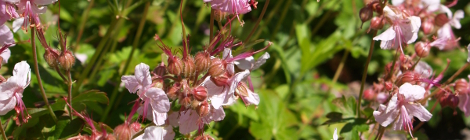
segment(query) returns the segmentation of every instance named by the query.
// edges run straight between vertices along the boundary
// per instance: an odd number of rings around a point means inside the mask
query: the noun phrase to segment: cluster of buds
[[[135,75],[123,76],[122,81],[130,92],[139,95],[138,103],[140,107],[132,109],[145,118],[153,121],[156,126],[146,128],[144,134],[137,137],[142,139],[153,138],[145,133],[159,133],[163,136],[168,137],[174,136],[173,127],[179,127],[179,132],[183,134],[188,134],[193,131],[199,130],[196,139],[212,139],[209,135],[203,135],[204,125],[214,121],[220,121],[224,119],[225,115],[223,106],[233,105],[239,98],[246,105],[259,105],[259,96],[254,92],[250,76],[251,71],[260,67],[269,58],[269,54],[265,53],[259,59],[255,61],[253,55],[262,52],[270,46],[271,42],[266,46],[260,50],[243,52],[235,56],[232,55],[232,49],[241,45],[243,42],[237,42],[233,36],[221,32],[202,50],[191,56],[188,38],[183,38],[183,47],[180,55],[178,55],[160,39],[157,34],[154,39],[159,42],[159,46],[168,57],[166,64],[162,62],[149,73],[149,66],[143,63],[136,66]],[[170,110],[171,106],[178,106],[179,110]],[[228,22],[225,27],[230,24]]]
[[[463,11],[459,10],[454,14],[448,9],[455,4],[442,5],[440,1],[426,0],[413,0],[391,1],[392,4],[383,1],[373,0],[366,4],[366,6],[360,10],[359,15],[362,22],[370,21],[369,30],[380,30],[389,25],[390,27],[372,39],[381,42],[380,47],[383,49],[391,49],[396,50],[398,58],[386,65],[383,76],[369,89],[365,90],[363,94],[365,99],[371,101],[376,101],[380,104],[377,111],[373,113],[376,121],[380,124],[385,127],[393,123],[394,125],[393,130],[404,130],[411,133],[413,129],[413,117],[417,118],[421,121],[428,121],[433,115],[422,106],[427,106],[427,100],[434,96],[439,102],[442,107],[448,106],[454,108],[459,107],[466,115],[470,115],[470,102],[468,102],[469,92],[469,84],[465,79],[460,79],[451,84],[444,83],[440,83],[443,78],[443,74],[449,65],[450,61],[447,61],[447,67],[439,74],[435,78],[432,68],[425,62],[419,60],[430,55],[430,50],[434,47],[440,50],[447,50],[459,47],[458,40],[452,31],[452,27],[459,29],[461,26],[459,20],[463,18]],[[411,55],[406,55],[404,48],[413,43],[415,52]],[[421,36],[421,40],[416,42],[419,38],[418,33],[421,31],[425,36]],[[435,88],[435,93],[430,91]]]
[[[62,50],[58,50],[49,46],[46,41],[44,35],[44,31],[40,29],[37,30],[37,35],[40,42],[45,49],[45,52],[43,56],[48,65],[52,68],[56,68],[60,67],[62,69],[66,71],[70,71],[70,70],[75,63],[75,57],[71,51],[67,49],[66,45],[67,43],[66,36],[64,35],[59,31],[59,36],[58,34],[59,41],[59,45],[61,49]]]

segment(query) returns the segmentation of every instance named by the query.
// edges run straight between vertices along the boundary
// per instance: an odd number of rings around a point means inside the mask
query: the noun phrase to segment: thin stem
[[[81,18],[80,24],[79,27],[79,32],[77,37],[76,44],[73,50],[75,51],[79,48],[79,44],[83,33],[86,22],[88,18],[89,12],[93,6],[94,4],[94,0],[91,0],[87,8],[84,12]]]
[[[211,9],[210,22],[210,41],[211,43],[214,37],[213,33],[214,29],[213,25],[214,27],[214,10]]]
[[[2,134],[2,136],[4,140],[8,140],[6,135],[5,132],[4,127],[3,129],[3,125],[0,119],[0,130]]]
[[[127,58],[123,71],[120,73],[118,74],[122,75],[126,74],[129,66],[132,60],[134,52],[139,44],[140,39],[142,34],[143,29],[145,25],[146,17],[148,13],[149,5],[150,7],[150,2],[147,2],[144,9],[144,12],[140,21],[139,26],[137,30],[136,37],[133,42],[133,46],[131,51],[128,57]],[[111,97],[109,101],[109,105],[106,108],[102,118],[101,117],[101,122],[105,122],[103,121],[106,120],[108,114],[111,109],[112,108],[116,98],[117,94],[119,88],[114,88],[113,93],[112,91]],[[117,85],[120,85],[121,81],[119,79],[119,84]],[[118,102],[121,100],[119,99],[117,102]]]
[[[63,81],[67,81],[67,80],[60,70],[58,66],[56,65],[54,68],[58,74],[59,74]]]
[[[332,82],[333,86],[337,81],[339,77],[341,74],[342,70],[343,70],[346,59],[349,53],[349,49],[345,49],[345,51],[343,55],[342,59],[337,69],[333,78]],[[329,91],[331,89],[330,87]]]
[[[375,40],[371,40],[369,53],[368,56],[364,69],[361,82],[361,86],[359,94],[359,98],[357,103],[356,110],[357,118],[360,118],[360,110],[361,102],[363,94],[365,82],[367,76],[367,72],[368,68],[372,55],[374,47]],[[376,36],[377,32],[377,30],[373,30],[372,36]]]
[[[264,5],[263,9],[254,27],[251,31],[247,38],[244,40],[244,44],[248,42],[250,39],[250,38],[256,30],[260,23],[263,18],[264,15],[266,11],[269,4],[270,0],[266,0],[265,4]]]
[[[38,82],[39,87],[41,92],[41,94],[46,105],[49,111],[49,113],[55,122],[57,122],[57,118],[54,113],[49,103],[43,86],[41,77],[40,77],[37,55],[37,49],[35,43],[35,27],[33,26],[31,26],[31,45],[33,53],[34,64],[34,68],[35,72]]]
[[[71,73],[69,69],[66,73],[67,73],[68,77],[68,100],[70,101],[68,101],[70,105],[69,107],[70,107],[69,114],[71,121],[73,116],[72,111],[73,111],[72,104],[72,97],[73,99],[72,93],[72,89],[73,83]]]

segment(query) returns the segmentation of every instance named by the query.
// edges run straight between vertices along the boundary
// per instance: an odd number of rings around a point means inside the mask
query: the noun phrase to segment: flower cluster
[[[375,101],[379,103],[378,110],[374,111],[373,114],[375,121],[384,127],[392,125],[393,130],[404,130],[410,133],[412,138],[414,116],[422,122],[431,120],[432,114],[423,106],[427,106],[427,101],[432,97],[436,98],[442,107],[448,106],[455,109],[457,106],[464,112],[466,116],[470,116],[469,87],[469,83],[464,79],[460,79],[452,83],[441,83],[445,69],[440,74],[435,77],[432,68],[425,62],[419,60],[429,55],[432,46],[440,50],[448,50],[453,49],[459,46],[458,42],[459,38],[455,37],[452,27],[457,29],[461,29],[460,20],[464,16],[462,10],[457,10],[453,15],[449,8],[456,4],[454,2],[447,5],[440,4],[440,0],[392,0],[390,4],[375,0],[367,4],[360,12],[359,16],[363,22],[371,20],[369,30],[379,30],[386,26],[390,26],[386,30],[373,38],[372,40],[381,41],[380,46],[383,49],[394,49],[397,53],[395,60],[386,65],[383,77],[379,78],[378,82],[374,83],[372,87],[364,91],[364,99],[371,101]],[[413,44],[414,42],[415,51],[411,56],[404,52],[406,47]],[[425,36],[418,36],[421,31]],[[430,91],[434,89],[434,93]]]

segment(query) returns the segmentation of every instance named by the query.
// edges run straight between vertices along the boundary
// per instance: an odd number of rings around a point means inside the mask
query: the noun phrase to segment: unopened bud
[[[203,72],[207,70],[211,66],[211,62],[210,55],[209,53],[204,51],[205,52],[199,52],[195,55],[195,59],[196,69],[198,72]]]
[[[415,45],[415,51],[418,56],[422,58],[423,58],[429,55],[430,47],[427,43],[419,42],[418,41]]]
[[[170,87],[167,93],[167,95],[170,99],[175,100],[179,95],[181,87],[181,84],[177,82],[173,84],[174,85]]]
[[[71,69],[75,62],[75,58],[71,52],[67,50],[63,52],[62,52],[60,56],[59,57],[58,61],[61,68],[67,71],[69,71]]]
[[[383,18],[379,17],[373,17],[370,24],[371,24],[370,27],[375,30],[377,30],[382,29],[384,25],[384,21]]]
[[[182,96],[182,94],[180,94],[179,102],[183,107],[188,108],[190,107],[191,103],[191,99],[190,98],[186,96]]]
[[[469,89],[468,85],[469,86],[466,80],[464,79],[458,79],[455,83],[454,90],[456,93],[457,94],[468,94],[468,87]]]
[[[114,128],[114,136],[115,134],[117,138],[118,136],[118,138],[127,140],[132,138],[132,131],[128,124],[124,123],[125,124],[118,125],[118,126]]]
[[[174,58],[168,58],[168,64],[167,71],[171,74],[176,75],[174,76],[179,76],[181,73],[183,68],[183,64],[180,58],[176,57],[172,57]]]
[[[412,71],[408,71],[406,72],[401,75],[400,74],[400,79],[398,83],[397,82],[397,86],[399,86],[405,83],[416,84],[417,81],[419,81],[419,74],[415,73]]]
[[[218,58],[213,58],[211,61],[211,65],[208,72],[209,73],[211,77],[215,77],[221,75],[225,72],[225,68],[223,64],[222,60],[221,60]]]
[[[47,48],[44,54],[44,58],[48,65],[53,68],[57,66],[58,66],[58,61],[57,63],[59,55],[59,54],[58,50],[50,48],[48,50]]]
[[[438,14],[435,18],[434,22],[435,24],[436,25],[440,27],[441,27],[450,21],[446,14],[444,13],[440,13],[442,14]]]
[[[182,75],[183,73],[183,76],[187,78],[191,77],[195,74],[196,70],[194,61],[193,57],[189,56],[183,59],[183,61],[184,65]]]
[[[385,88],[387,91],[391,91],[393,88],[393,83],[391,82],[385,82]]]
[[[163,62],[153,70],[154,73],[159,76],[162,77],[166,74],[166,68]]]
[[[228,85],[230,79],[229,78],[226,74],[221,75],[216,77],[211,77],[210,79],[215,85],[219,86],[223,86]]]
[[[196,109],[196,111],[200,117],[203,117],[208,115],[210,111],[210,107],[207,101],[205,101],[201,103]]]
[[[201,101],[203,101],[207,99],[207,91],[205,87],[203,86],[198,86],[194,88],[193,91],[193,96],[196,100]]]
[[[422,29],[424,34],[427,35],[431,34],[434,29],[434,25],[432,21],[430,20],[426,20],[428,21],[423,22],[421,26]]]
[[[244,82],[240,82],[237,87],[235,91],[237,94],[242,96],[247,97],[249,94],[249,90],[247,86]]]
[[[371,101],[375,98],[375,94],[373,90],[374,89],[368,88],[370,89],[365,90],[363,94],[364,99],[370,101]]]
[[[373,13],[372,9],[366,6],[367,7],[362,8],[359,13],[359,16],[362,22],[363,23],[371,19],[372,19],[373,15]]]

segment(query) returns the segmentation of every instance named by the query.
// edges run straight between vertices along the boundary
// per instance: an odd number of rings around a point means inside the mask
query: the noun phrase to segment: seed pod
[[[391,91],[393,88],[393,83],[388,81],[389,82],[385,82],[385,88],[387,91]]]
[[[168,58],[168,64],[167,71],[171,74],[176,75],[174,76],[179,76],[181,73],[183,68],[183,64],[180,58],[176,57],[172,57],[174,58]]]
[[[58,50],[50,48],[49,48],[45,50],[44,56],[43,54],[45,60],[49,66],[53,68],[57,66],[58,66],[58,60],[59,54]]]
[[[455,83],[454,90],[456,93],[457,94],[468,94],[468,90],[469,86],[468,88],[469,85],[465,79],[458,79]]]
[[[196,70],[194,60],[192,57],[193,56],[189,56],[183,59],[184,68],[183,66],[183,73],[182,71],[183,76],[187,78],[191,77],[195,74]]]
[[[418,41],[415,45],[415,51],[418,56],[422,58],[423,58],[429,55],[430,47],[427,43],[419,42]]]
[[[441,27],[450,21],[446,14],[444,13],[440,13],[442,14],[438,14],[435,18],[434,21],[435,25],[439,26],[440,27]]]
[[[203,52],[199,52],[195,55],[195,59],[196,69],[198,72],[203,72],[207,70],[211,66],[211,62],[210,55],[208,52],[204,51]]]
[[[371,19],[372,19],[373,15],[373,13],[372,9],[368,7],[365,7],[361,9],[359,13],[359,16],[362,22],[363,23]]]
[[[62,52],[60,56],[59,57],[58,61],[61,68],[67,71],[69,71],[71,69],[75,62],[75,58],[71,52],[67,50],[63,52]]]
[[[221,60],[218,58],[213,58],[211,61],[211,66],[209,68],[208,74],[209,73],[211,77],[215,77],[221,75],[225,72],[225,66],[223,64],[222,60]]]
[[[207,99],[207,91],[205,87],[203,86],[198,86],[194,88],[193,91],[193,96],[196,100],[201,101],[203,101]]]
[[[207,101],[205,101],[201,103],[196,109],[196,111],[200,117],[203,117],[208,115],[210,111],[210,107]]]

